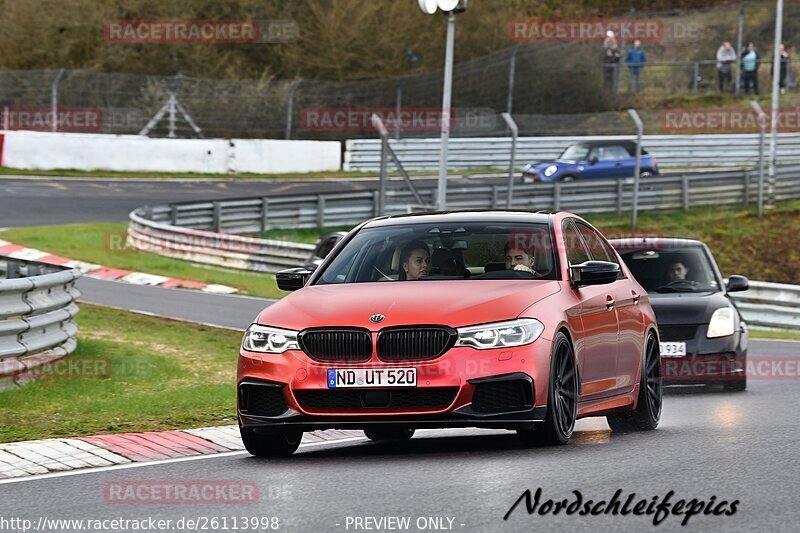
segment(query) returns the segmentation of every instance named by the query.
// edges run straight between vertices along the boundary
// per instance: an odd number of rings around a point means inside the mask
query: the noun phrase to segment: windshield
[[[717,292],[720,288],[709,260],[704,251],[700,246],[654,250],[642,250],[623,252],[621,256],[639,283],[649,292],[663,293],[680,292]]]
[[[564,151],[559,157],[559,159],[573,161],[579,161],[587,159],[590,151],[590,146],[582,144],[576,144],[568,147]]]
[[[363,229],[340,250],[315,283],[320,284],[409,281],[454,280],[518,279],[522,280],[557,279],[550,231],[546,224],[523,224],[501,223],[481,224],[471,223],[415,224]]]

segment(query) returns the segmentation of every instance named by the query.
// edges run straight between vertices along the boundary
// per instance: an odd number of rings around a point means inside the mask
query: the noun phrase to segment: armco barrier
[[[180,203],[141,207],[131,213],[128,233],[130,245],[142,250],[210,265],[265,272],[273,272],[302,263],[314,247],[310,245],[269,240],[236,234],[259,234],[272,227],[314,228],[355,225],[377,215],[377,191],[249,198]],[[750,171],[731,171],[646,178],[641,184],[638,209],[645,211],[688,209],[699,206],[742,205],[754,204],[757,194],[757,175]],[[579,213],[606,212],[624,213],[630,209],[633,192],[633,180],[600,180],[547,184],[538,183],[515,186],[512,208],[526,210],[566,210]],[[448,207],[455,209],[505,208],[506,185],[484,185],[479,184],[449,188]],[[773,197],[779,199],[800,198],[800,166],[777,168]],[[417,210],[426,210],[425,206],[416,206],[413,194],[408,189],[387,190],[386,215],[402,214]],[[425,205],[435,205],[435,189],[419,189]]]
[[[700,134],[696,135],[644,135],[643,146],[656,157],[661,168],[681,168],[718,166],[737,167],[752,167],[757,164],[759,152],[759,134]],[[507,168],[510,157],[511,138],[503,137],[485,138],[451,138],[448,145],[448,169],[493,168]],[[622,136],[572,136],[550,137],[521,137],[517,139],[516,161],[519,168],[532,161],[555,159],[568,145],[587,140],[635,140],[634,135]],[[399,140],[391,140],[390,145],[407,170],[434,170],[438,168],[440,151],[440,138],[410,138]],[[380,165],[380,139],[346,140],[343,170],[378,172]],[[784,164],[800,164],[800,133],[779,133],[777,160]]]
[[[269,173],[337,171],[341,168],[341,142],[328,141],[229,139],[185,139],[151,138],[135,135],[119,135],[10,131],[5,133],[2,156],[2,164],[8,167],[35,170],[63,169],[129,171],[221,173]]]
[[[153,211],[138,209],[130,214],[130,222],[128,232],[128,244],[140,250],[208,265],[261,272],[274,272],[302,264],[309,256],[314,249],[314,245],[254,238],[216,232],[184,228],[151,220],[145,217],[144,212],[153,215]]]
[[[730,293],[747,323],[751,326],[797,330],[800,326],[800,286],[756,281],[750,281],[750,290],[739,293]]]
[[[33,377],[36,368],[64,357],[75,350],[77,327],[72,318],[79,312],[75,300],[80,296],[74,281],[81,275],[81,271],[0,256],[0,390],[20,386]]]

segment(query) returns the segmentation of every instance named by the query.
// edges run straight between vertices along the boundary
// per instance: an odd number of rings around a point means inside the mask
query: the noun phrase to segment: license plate
[[[379,387],[414,387],[417,383],[417,373],[415,368],[383,368],[379,369],[327,369],[327,382],[328,388]]]
[[[660,342],[660,353],[662,357],[680,357],[686,355],[686,342]]]

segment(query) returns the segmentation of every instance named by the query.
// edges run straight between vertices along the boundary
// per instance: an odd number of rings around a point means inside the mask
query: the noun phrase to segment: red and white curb
[[[150,274],[106,267],[101,265],[79,261],[51,254],[43,251],[14,244],[0,239],[0,255],[5,255],[17,259],[33,261],[79,269],[87,276],[99,279],[118,281],[139,285],[162,286],[160,287],[196,289],[205,292],[220,294],[233,294],[239,290],[229,286],[185,280]]]
[[[43,474],[89,468],[106,467],[128,463],[147,462],[245,450],[236,425],[170,431],[130,433],[69,438],[57,438],[0,444],[0,480]],[[342,430],[330,430],[322,432],[305,433],[301,445],[335,441],[363,437],[362,431]]]

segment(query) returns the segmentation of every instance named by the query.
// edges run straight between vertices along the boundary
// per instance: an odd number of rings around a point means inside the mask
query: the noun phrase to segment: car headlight
[[[298,340],[297,341],[298,332],[294,331],[252,324],[245,333],[242,344],[243,349],[256,352],[279,354],[291,349],[299,349]]]
[[[537,320],[529,318],[480,325],[457,328],[458,338],[455,346],[467,346],[479,349],[488,349],[506,347],[520,346],[534,342],[541,334],[544,328],[543,324]]]
[[[547,177],[549,177],[556,173],[557,169],[559,168],[555,165],[550,165],[545,169],[544,174]]]
[[[734,309],[730,307],[724,307],[718,309],[713,313],[708,326],[707,338],[713,338],[731,335],[734,333],[735,320],[734,319]]]

